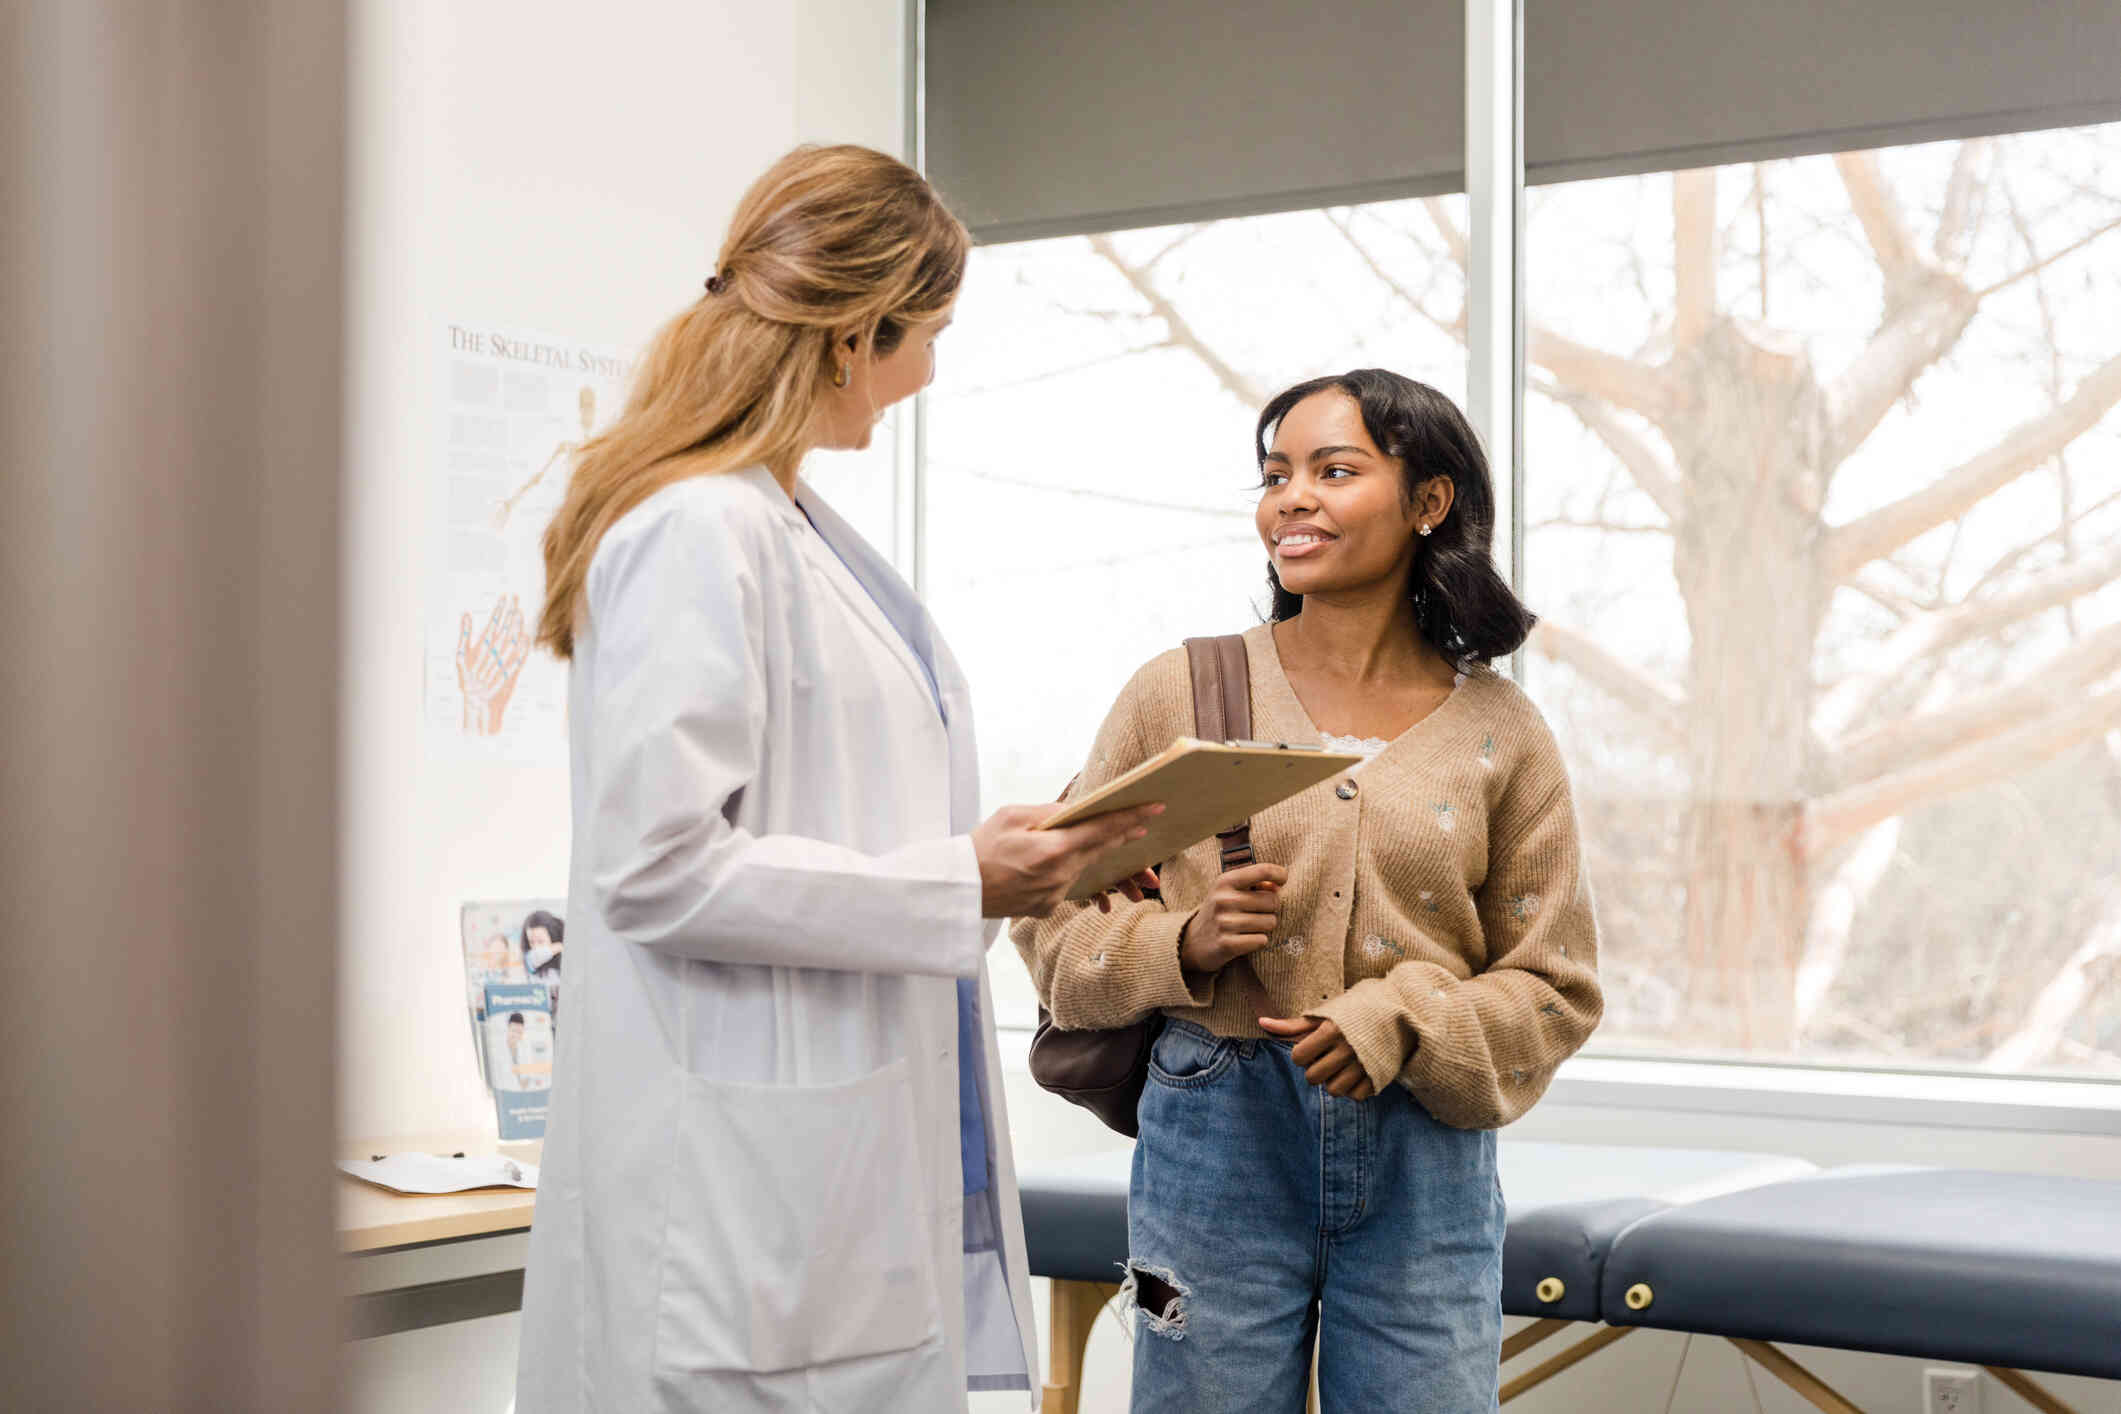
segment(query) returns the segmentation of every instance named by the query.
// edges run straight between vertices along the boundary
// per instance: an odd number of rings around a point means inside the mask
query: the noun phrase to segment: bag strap
[[[1252,731],[1248,652],[1242,635],[1185,639],[1192,681],[1196,737],[1215,743],[1249,739]],[[1224,873],[1255,862],[1248,819],[1217,833]]]

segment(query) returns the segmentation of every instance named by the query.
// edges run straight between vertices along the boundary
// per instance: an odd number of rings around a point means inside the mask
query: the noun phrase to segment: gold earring
[[[836,366],[833,382],[834,387],[842,389],[847,387],[851,379],[851,367],[845,363],[841,363]]]

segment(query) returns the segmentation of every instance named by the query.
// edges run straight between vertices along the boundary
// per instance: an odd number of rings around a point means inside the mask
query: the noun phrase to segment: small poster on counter
[[[499,1137],[505,1140],[540,1138],[544,1135],[553,1067],[553,1032],[546,988],[538,982],[490,984],[486,987],[485,1030],[488,1075],[497,1106]]]
[[[565,937],[564,902],[556,899],[470,902],[461,909],[461,933],[473,1049],[483,1082],[495,1099],[500,1139],[511,1140],[543,1137],[554,1068]]]

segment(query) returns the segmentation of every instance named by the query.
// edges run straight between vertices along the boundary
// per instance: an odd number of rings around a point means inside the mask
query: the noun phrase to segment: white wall
[[[901,145],[904,10],[899,0],[802,0],[790,5],[612,0],[594,7],[557,0],[364,0],[354,6],[346,621],[341,1130],[369,1138],[493,1125],[464,1019],[456,908],[466,899],[564,894],[568,852],[565,760],[530,767],[485,757],[423,724],[424,631],[436,560],[434,503],[445,324],[524,326],[631,351],[699,290],[742,188],[797,140],[853,140],[896,152]],[[892,437],[883,435],[870,455],[821,459],[810,475],[884,547],[891,543]]]

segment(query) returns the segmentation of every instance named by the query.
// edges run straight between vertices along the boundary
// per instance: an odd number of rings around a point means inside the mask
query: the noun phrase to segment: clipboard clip
[[[1322,753],[1325,748],[1321,745],[1279,742],[1267,742],[1243,739],[1234,739],[1224,742],[1226,746],[1237,748],[1257,749]]]

